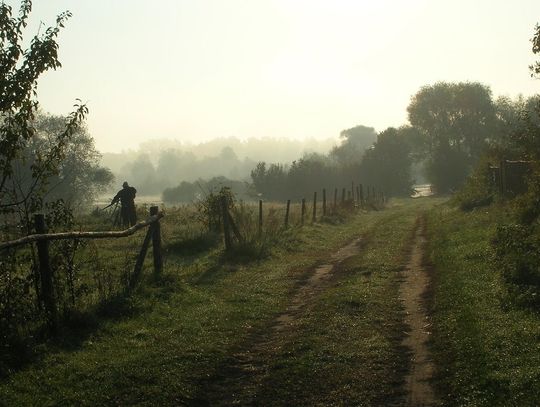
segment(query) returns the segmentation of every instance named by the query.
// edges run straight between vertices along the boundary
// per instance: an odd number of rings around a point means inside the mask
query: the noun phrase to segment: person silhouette
[[[123,187],[115,196],[111,201],[111,205],[120,202],[121,206],[121,212],[120,210],[122,225],[125,226],[131,226],[135,225],[137,221],[136,210],[134,201],[136,194],[137,190],[133,187],[129,185],[127,181],[125,181],[122,186]]]

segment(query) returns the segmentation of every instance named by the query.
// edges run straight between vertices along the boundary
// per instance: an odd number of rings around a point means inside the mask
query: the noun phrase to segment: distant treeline
[[[254,188],[264,199],[274,200],[299,199],[310,196],[314,192],[325,188],[329,193],[336,188],[350,190],[352,183],[357,186],[360,182],[366,186],[374,186],[390,195],[406,195],[410,193],[412,183],[411,174],[411,158],[409,152],[411,148],[405,135],[411,130],[406,127],[398,129],[390,128],[378,134],[370,127],[358,126],[341,132],[342,143],[334,148],[327,154],[309,154],[295,161],[290,165],[258,163],[251,173]]]
[[[407,109],[410,124],[397,128],[389,128],[377,134],[372,128],[360,126],[341,132],[342,143],[327,154],[308,154],[289,165],[261,162],[250,172],[255,190],[268,199],[298,199],[322,188],[328,189],[349,187],[352,182],[376,187],[389,195],[406,195],[410,193],[414,179],[410,169],[422,168],[422,177],[432,183],[437,191],[444,193],[460,188],[471,171],[486,154],[517,159],[524,156],[515,139],[526,132],[526,125],[540,126],[540,118],[537,108],[540,98],[536,96],[527,99],[520,97],[513,99],[502,97],[493,100],[488,86],[476,82],[440,83],[423,87],[413,96]]]
[[[312,139],[300,141],[296,140],[265,138],[251,138],[244,141],[234,138],[222,138],[198,144],[188,144],[172,140],[157,140],[141,144],[139,150],[119,153],[103,153],[102,164],[113,171],[119,183],[125,180],[135,185],[141,194],[160,194],[164,189],[176,186],[183,182],[187,183],[219,177],[225,177],[232,180],[240,180],[249,181],[251,171],[256,165],[258,161],[265,160],[284,162],[289,162],[307,152],[328,152],[335,143],[333,139],[321,140]]]
[[[339,144],[330,149],[329,144],[312,140],[303,143],[278,139],[253,139],[243,142],[237,139],[221,139],[191,147],[209,153],[199,157],[179,142],[154,143],[141,146],[141,152],[106,157],[105,163],[115,160],[117,181],[127,180],[135,185],[141,194],[158,194],[165,191],[164,200],[168,202],[192,201],[197,194],[198,185],[208,184],[210,189],[219,184],[231,187],[244,198],[259,196],[271,200],[299,199],[308,196],[317,190],[350,187],[351,183],[374,186],[390,195],[408,195],[414,182],[431,182],[438,191],[443,193],[459,189],[482,156],[491,151],[503,151],[507,158],[521,156],[512,146],[514,136],[523,132],[523,117],[527,115],[532,123],[540,123],[540,119],[534,108],[538,102],[538,97],[511,99],[507,97],[492,98],[491,89],[486,85],[475,82],[446,83],[440,82],[420,88],[407,107],[409,123],[398,128],[390,127],[378,134],[373,128],[360,125],[341,132]]]
[[[173,204],[178,203],[188,203],[200,201],[210,194],[218,191],[225,187],[229,188],[236,198],[241,200],[248,201],[256,198],[256,193],[253,189],[251,184],[245,181],[232,180],[222,176],[220,177],[214,177],[207,181],[202,179],[192,182],[182,181],[178,186],[165,189],[162,194],[162,200],[167,203]]]
[[[222,177],[215,177],[207,181],[199,180],[193,183],[184,181],[174,188],[167,188],[163,193],[163,201],[171,203],[197,200],[210,191],[215,191],[224,186],[229,187],[240,199],[295,200],[310,196],[314,192],[326,188],[329,192],[335,188],[351,188],[351,183],[357,185],[362,182],[366,186],[374,186],[390,195],[406,195],[410,193],[412,183],[411,174],[411,147],[408,143],[414,137],[407,137],[413,130],[407,126],[399,129],[390,128],[378,134],[371,127],[358,126],[341,132],[341,143],[326,154],[316,153],[309,153],[289,164],[259,162],[251,169],[249,182],[236,181]]]

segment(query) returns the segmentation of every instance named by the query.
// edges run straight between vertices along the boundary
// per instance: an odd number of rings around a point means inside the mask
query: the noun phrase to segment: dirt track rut
[[[410,371],[406,377],[405,386],[407,397],[407,405],[412,407],[429,406],[434,406],[438,405],[431,383],[435,369],[429,350],[428,343],[431,332],[431,324],[426,305],[426,298],[430,285],[430,277],[424,261],[426,241],[425,234],[425,222],[423,218],[419,218],[416,227],[415,234],[408,262],[403,273],[403,281],[400,288],[400,298],[402,299],[405,312],[405,322],[409,328],[403,341],[403,345],[410,350]]]

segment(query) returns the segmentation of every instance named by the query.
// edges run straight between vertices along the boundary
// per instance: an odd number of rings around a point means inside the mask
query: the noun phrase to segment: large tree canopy
[[[454,83],[439,82],[434,85],[421,88],[413,97],[407,109],[410,123],[422,131],[428,137],[431,148],[436,148],[442,145],[447,145],[463,151],[471,157],[476,158],[481,154],[490,135],[494,128],[495,118],[495,111],[491,96],[491,91],[489,87],[483,84],[466,82]]]
[[[406,137],[411,131],[407,128],[396,129],[394,128],[388,128],[380,133],[371,149],[367,150],[365,155],[360,165],[359,173],[372,185],[376,185],[381,190],[390,196],[401,195],[410,195],[412,183],[411,176],[411,166],[410,145]]]
[[[455,178],[454,174],[466,174],[468,166],[475,164],[488,144],[489,140],[496,128],[496,112],[489,87],[480,83],[472,82],[451,83],[440,82],[433,85],[421,88],[419,92],[414,95],[407,109],[410,123],[422,132],[425,138],[428,149],[428,156],[431,161],[428,172],[433,182],[439,182],[444,179],[445,174],[453,173],[451,182],[444,182],[438,186],[444,190],[456,187],[464,180],[463,176]],[[440,162],[437,163],[433,160],[441,160],[446,154],[460,158],[444,160],[449,165],[444,165]]]
[[[12,7],[1,2],[0,7],[0,180],[0,209],[4,212],[12,212],[24,207],[26,212],[40,210],[43,203],[42,197],[48,180],[59,173],[62,161],[65,157],[66,149],[87,113],[86,105],[76,105],[76,110],[65,119],[61,130],[50,139],[50,148],[43,150],[36,150],[32,161],[29,165],[30,181],[25,191],[13,194],[14,188],[15,164],[20,165],[25,153],[36,139],[35,117],[38,110],[36,95],[37,81],[41,74],[48,70],[60,67],[57,54],[58,47],[56,39],[70,13],[66,12],[59,15],[56,21],[56,25],[33,37],[27,50],[22,48],[23,32],[32,8],[31,0],[23,0],[21,5],[18,17],[13,17]]]
[[[361,159],[366,149],[367,149],[377,140],[377,134],[374,128],[361,125],[359,125],[352,128],[344,130],[339,134],[342,141],[340,145],[333,148],[330,154],[339,164],[348,165],[358,163]]]

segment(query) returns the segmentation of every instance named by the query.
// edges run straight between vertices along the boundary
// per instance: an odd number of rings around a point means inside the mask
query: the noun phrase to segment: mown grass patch
[[[433,292],[433,348],[435,361],[438,367],[437,386],[445,404],[451,406],[535,406],[540,404],[540,314],[511,304],[506,301],[506,288],[501,277],[501,271],[495,260],[492,242],[498,225],[509,220],[503,207],[495,205],[468,213],[464,213],[442,205],[429,214],[429,227],[431,258],[435,270]]]

